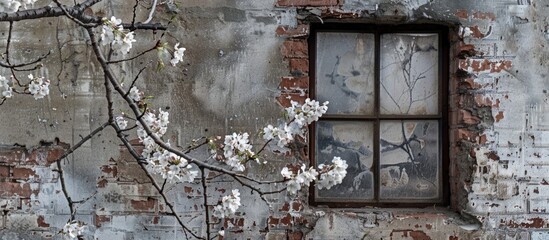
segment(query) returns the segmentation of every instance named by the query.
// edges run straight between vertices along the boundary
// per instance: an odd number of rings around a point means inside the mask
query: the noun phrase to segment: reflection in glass
[[[374,109],[374,51],[375,47],[373,34],[358,33],[342,33],[320,32],[317,35],[316,70],[316,90],[317,98],[320,102],[329,101],[331,106],[327,109],[329,114],[339,113],[358,114],[372,114]]]
[[[440,160],[439,145],[439,124],[437,120],[410,120],[406,121],[380,121],[380,199],[435,199],[439,197]]]
[[[397,115],[402,114],[421,115],[438,114],[438,34],[385,34],[381,36],[381,60],[380,83],[380,114]]]
[[[347,174],[342,183],[333,187],[328,190],[324,189],[315,191],[317,201],[320,200],[328,201],[332,199],[341,201],[341,199],[356,199],[363,200],[374,199],[372,166],[373,158],[373,124],[369,122],[339,121],[319,121],[316,125],[316,164],[330,164],[334,156],[339,156],[348,163]]]

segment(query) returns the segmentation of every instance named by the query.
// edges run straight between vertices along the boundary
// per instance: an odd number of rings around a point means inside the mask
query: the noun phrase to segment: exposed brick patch
[[[390,235],[392,240],[394,236],[396,239],[407,238],[405,239],[420,240],[432,240],[432,238],[425,233],[425,232],[417,230],[393,230]]]
[[[95,225],[97,228],[101,227],[103,223],[106,223],[110,221],[111,220],[111,216],[107,215],[96,215],[95,218]]]
[[[45,222],[44,216],[38,216],[37,221],[38,226],[41,227],[50,227],[50,224],[49,224]]]
[[[461,9],[457,10],[454,14],[456,17],[463,19],[467,19],[468,17],[468,11],[465,9]]]
[[[277,97],[278,102],[284,107],[290,107],[291,105],[290,101],[295,101],[300,103],[304,103],[307,97],[308,96],[295,93],[282,93],[281,95]]]
[[[97,186],[98,188],[102,188],[106,187],[107,183],[108,185],[108,180],[103,178],[97,182]]]
[[[279,26],[276,30],[276,32],[277,36],[294,37],[299,37],[308,36],[310,32],[310,28],[309,25],[301,24],[294,28],[293,28],[289,26]]]
[[[334,6],[339,4],[339,0],[278,0],[276,4],[278,6]]]
[[[514,220],[510,220],[506,223],[503,219],[500,225],[502,227],[521,228],[545,228],[549,227],[549,224],[545,223],[544,219],[537,217],[536,218],[532,218],[525,222],[515,222]]]
[[[33,170],[29,168],[24,168],[16,167],[14,168],[13,169],[13,178],[20,179],[29,179],[32,175],[32,177],[36,177],[37,176],[34,170]]]
[[[117,177],[118,171],[117,167],[114,165],[106,165],[101,167],[101,171],[108,174],[111,174],[111,177]]]
[[[290,65],[290,71],[293,77],[294,76],[304,76],[308,74],[309,70],[309,60],[307,59],[290,59],[289,63]]]
[[[157,199],[151,198],[150,197],[146,199],[148,200],[131,200],[131,205],[134,209],[139,210],[153,210],[157,202]]]
[[[0,166],[0,178],[8,178],[10,175],[10,167],[8,166]]]
[[[8,196],[9,197],[17,196],[26,198],[30,198],[30,197],[34,192],[32,191],[29,183],[4,182],[0,182],[0,196],[4,197]]]
[[[493,21],[495,21],[496,17],[494,13],[490,12],[483,12],[477,11],[473,13],[473,18],[478,19],[485,19]]]
[[[279,85],[279,90],[284,91],[292,91],[294,92],[298,90],[308,91],[309,85],[309,77],[304,76],[306,77],[283,77],[281,82]]]
[[[303,232],[299,231],[290,231],[288,234],[287,239],[290,240],[299,240],[303,239]]]
[[[308,58],[308,45],[306,41],[305,40],[301,40],[295,41],[289,40],[291,41],[285,41],[282,46],[281,48],[281,52],[284,57],[289,58]]]

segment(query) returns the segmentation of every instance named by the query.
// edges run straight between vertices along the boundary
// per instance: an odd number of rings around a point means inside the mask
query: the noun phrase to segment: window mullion
[[[380,33],[378,29],[376,29],[375,34],[375,42],[374,65],[375,74],[374,72],[375,92],[375,107],[374,111],[376,118],[374,125],[374,148],[373,146],[374,154],[373,164],[374,172],[374,198],[377,203],[379,203],[380,179],[380,152],[380,145],[379,141],[380,137],[380,124],[379,117],[380,109],[379,111],[380,101],[380,39]]]

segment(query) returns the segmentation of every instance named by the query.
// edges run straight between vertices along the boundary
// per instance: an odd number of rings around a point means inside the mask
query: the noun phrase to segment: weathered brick
[[[295,41],[290,40],[284,42],[281,48],[281,52],[284,57],[289,58],[308,58],[308,45],[306,41],[305,40]]]
[[[291,72],[293,76],[304,76],[308,74],[309,70],[309,61],[306,59],[290,59],[289,63],[290,65],[290,72]]]
[[[0,179],[2,178],[6,178],[10,176],[10,167],[8,166],[0,166]]]
[[[276,5],[279,6],[331,6],[338,5],[340,1],[336,0],[278,0]]]
[[[35,171],[29,168],[14,167],[13,170],[13,178],[18,179],[28,179],[32,176],[33,177],[37,176],[36,175]]]
[[[0,196],[6,197],[6,196],[10,197],[15,196],[17,196],[25,198],[30,198],[30,197],[33,193],[33,191],[32,191],[29,183],[4,182],[0,182]]]
[[[302,89],[307,90],[309,87],[309,77],[282,77],[281,83],[279,85],[279,90],[285,91],[298,89]]]
[[[142,210],[146,211],[150,210],[154,210],[155,207],[158,200],[153,198],[150,198],[150,197],[145,200],[131,200],[131,205],[134,209],[138,210]]]
[[[290,107],[291,105],[290,101],[294,101],[298,102],[303,103],[307,97],[307,95],[304,95],[292,93],[282,93],[281,95],[277,97],[278,102],[284,107]]]
[[[289,26],[279,26],[276,30],[277,37],[278,36],[295,37],[299,37],[308,36],[310,32],[310,30],[309,25],[301,24],[293,28]]]

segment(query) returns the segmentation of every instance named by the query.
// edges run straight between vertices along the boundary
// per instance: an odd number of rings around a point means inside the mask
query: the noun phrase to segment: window
[[[447,154],[447,120],[448,32],[445,27],[433,25],[394,25],[334,24],[312,25],[310,44],[311,82],[310,94],[317,100],[330,102],[328,112],[311,128],[312,142],[311,153],[313,164],[317,165],[330,161],[335,155],[345,159],[349,166],[343,183],[328,190],[314,189],[311,198],[313,204],[343,207],[362,206],[416,207],[447,204],[448,191]]]

